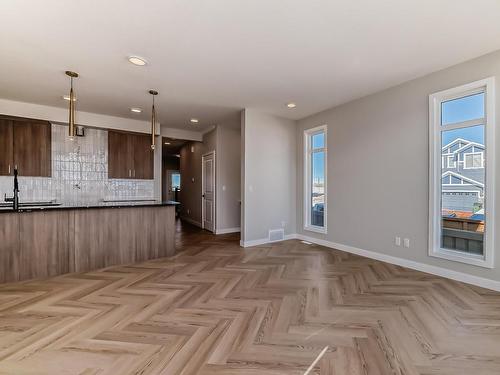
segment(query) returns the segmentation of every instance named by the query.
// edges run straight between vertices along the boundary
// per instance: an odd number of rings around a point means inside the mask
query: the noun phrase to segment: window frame
[[[446,164],[445,169],[456,169],[457,167],[457,160],[455,160],[455,155],[453,154],[446,154],[442,156],[445,156],[446,160]],[[449,162],[451,161],[452,163]]]
[[[328,157],[327,146],[328,139],[327,134],[327,124],[304,130],[304,194],[303,198],[304,216],[304,230],[310,231],[323,234],[327,234],[327,197],[328,193],[327,186],[327,161]],[[311,224],[311,212],[312,206],[310,201],[312,194],[312,186],[311,182],[312,176],[312,168],[311,164],[312,160],[312,155],[315,150],[317,152],[324,151],[324,210],[323,227],[317,226]],[[324,133],[324,148],[312,148],[312,136],[323,133]]]
[[[429,243],[428,252],[429,256],[445,259],[487,268],[494,268],[495,220],[495,120],[495,77],[491,77],[484,79],[429,95]],[[442,149],[441,136],[443,131],[469,127],[483,124],[485,128],[485,142],[486,158],[483,154],[483,166],[486,164],[484,193],[485,199],[485,224],[483,256],[469,254],[456,250],[441,248],[441,177],[442,173],[441,166]],[[480,92],[485,92],[485,117],[441,126],[441,106],[443,102],[475,94]]]
[[[485,160],[484,155],[484,151],[479,151],[475,152],[463,153],[464,158],[463,163],[463,169],[468,169],[466,170],[473,169],[483,169],[485,164],[484,162]],[[472,167],[468,167],[467,164],[467,156],[471,156],[473,157],[478,154],[481,155],[481,166],[479,167],[474,167],[474,161],[472,158]]]

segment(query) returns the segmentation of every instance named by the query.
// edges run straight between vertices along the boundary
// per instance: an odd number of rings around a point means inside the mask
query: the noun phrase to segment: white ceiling
[[[500,0],[211,0],[88,0],[84,1],[34,0],[2,1],[0,11],[0,97],[10,99],[62,107],[68,104],[60,98],[68,91],[67,69],[78,71],[81,76],[75,83],[78,96],[78,110],[148,120],[150,101],[147,89],[159,90],[158,105],[160,122],[170,127],[203,130],[244,108],[253,108],[293,119],[299,119],[325,109],[451,65],[500,49]],[[126,58],[130,55],[144,56],[150,63],[145,67],[132,66]],[[140,116],[130,113],[129,108],[138,106],[146,110]],[[284,104],[290,101],[297,102],[297,109],[289,110]],[[200,118],[200,124],[193,126],[187,121],[192,117]]]

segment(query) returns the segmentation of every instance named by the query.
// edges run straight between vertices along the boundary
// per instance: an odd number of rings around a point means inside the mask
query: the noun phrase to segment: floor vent
[[[269,230],[269,241],[271,242],[280,241],[284,240],[284,229],[276,229],[274,230]]]

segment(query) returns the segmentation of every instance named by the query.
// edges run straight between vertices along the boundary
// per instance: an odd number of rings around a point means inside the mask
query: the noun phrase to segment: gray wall
[[[216,201],[216,221],[217,231],[229,229],[235,229],[240,227],[241,176],[240,170],[241,156],[241,131],[240,127],[217,126],[216,173],[217,194]]]
[[[243,201],[242,222],[244,226],[241,239],[245,242],[268,238],[268,230],[282,228],[282,221],[285,225],[285,234],[296,234],[296,166],[296,149],[297,145],[296,132],[296,122],[286,119],[262,113],[249,109],[245,109],[242,114],[242,147],[244,151],[244,159],[242,163],[242,191]]]
[[[181,217],[201,226],[202,208],[201,204],[202,176],[202,155],[212,151],[216,151],[216,230],[240,228],[240,183],[241,132],[239,127],[217,126],[215,129],[203,135],[203,142],[189,142],[182,147],[180,154],[181,192],[180,196],[181,206]]]
[[[428,161],[428,95],[435,92],[496,75],[496,91],[497,125],[500,124],[500,51],[455,66],[317,114],[300,121],[297,128],[297,159],[298,163],[297,194],[298,233],[343,244],[492,279],[500,280],[500,254],[495,257],[496,268],[492,270],[434,258],[428,256]],[[328,124],[328,235],[321,235],[303,230],[303,130],[323,124]],[[396,235],[412,239],[410,248],[396,247],[393,240]],[[496,131],[497,143],[500,137],[500,132]],[[498,233],[500,220],[495,227]],[[499,176],[497,172],[497,192]]]

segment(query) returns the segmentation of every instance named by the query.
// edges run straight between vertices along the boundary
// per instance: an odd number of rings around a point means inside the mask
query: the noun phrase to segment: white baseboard
[[[269,238],[264,238],[260,239],[247,241],[240,241],[240,246],[243,247],[249,247],[261,245],[269,243],[277,242],[281,242],[283,240],[275,241],[270,241]],[[288,234],[287,236],[286,234],[284,240],[288,240],[295,239],[297,238],[297,234]]]
[[[240,227],[233,227],[235,228],[218,229],[216,230],[215,234],[224,234],[235,233],[240,232]]]
[[[190,218],[185,217],[181,217],[180,219],[189,223],[196,226],[201,228],[202,226],[201,222],[196,221]]]
[[[497,291],[500,291],[500,282],[495,280],[485,278],[447,269],[414,261],[375,252],[329,241],[298,234],[295,238],[331,248],[362,256],[373,259],[396,265],[420,271],[450,279],[470,284]]]

